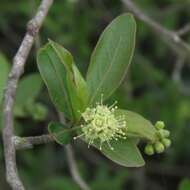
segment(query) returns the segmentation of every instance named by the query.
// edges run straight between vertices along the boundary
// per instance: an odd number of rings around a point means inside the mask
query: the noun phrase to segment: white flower
[[[114,150],[110,143],[111,140],[118,140],[118,138],[126,138],[126,133],[123,132],[124,127],[126,131],[126,121],[125,121],[123,116],[117,117],[114,114],[114,112],[117,108],[118,107],[113,105],[109,107],[100,103],[102,104],[97,104],[95,108],[87,108],[83,114],[82,112],[82,118],[84,119],[85,123],[85,124],[81,126],[82,132],[83,133],[77,137],[79,137],[84,136],[85,140],[89,142],[89,147],[93,142],[98,140],[100,143],[100,151],[102,147],[102,144],[106,142],[110,148],[110,149]],[[75,139],[77,138],[76,136]]]

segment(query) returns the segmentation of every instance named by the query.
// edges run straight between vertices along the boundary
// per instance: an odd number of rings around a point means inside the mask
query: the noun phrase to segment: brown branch
[[[178,54],[190,56],[190,46],[182,39],[180,37],[177,32],[172,31],[165,28],[160,24],[156,21],[151,18],[142,11],[135,3],[130,0],[122,0],[122,1],[128,10],[132,12],[136,17],[145,23],[161,37],[167,45],[168,45]]]
[[[6,178],[8,183],[9,183],[13,190],[23,190],[25,189],[21,181],[17,172],[15,147],[12,139],[14,135],[13,124],[13,118],[12,111],[14,103],[15,95],[18,81],[20,77],[23,72],[25,63],[34,41],[35,37],[37,34],[47,14],[49,9],[53,2],[53,0],[42,0],[42,1],[38,10],[36,14],[33,19],[29,22],[27,27],[27,31],[15,56],[13,61],[13,65],[10,73],[8,79],[6,88],[4,93],[3,116],[4,127],[3,132],[4,152],[5,156],[6,172]]]

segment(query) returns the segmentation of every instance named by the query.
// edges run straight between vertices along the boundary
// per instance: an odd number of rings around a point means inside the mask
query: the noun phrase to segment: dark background
[[[88,149],[86,145],[81,143],[74,143],[74,148],[76,159],[81,175],[93,190],[190,190],[190,147],[189,143],[190,131],[190,60],[172,51],[170,47],[160,38],[161,34],[156,34],[147,24],[142,22],[137,19],[137,34],[135,54],[133,59],[131,68],[125,80],[110,101],[117,99],[120,107],[135,111],[154,122],[158,120],[163,120],[171,132],[172,146],[163,154],[150,157],[144,156],[146,163],[145,167],[134,169],[130,169],[118,166],[104,157],[97,151],[92,148]],[[117,0],[55,0],[53,5],[37,39],[36,43],[30,55],[25,68],[25,76],[38,71],[36,65],[36,52],[39,47],[47,42],[48,37],[49,38],[61,44],[69,50],[73,55],[76,63],[84,75],[87,69],[90,56],[99,36],[108,23],[118,15],[127,11],[121,1]],[[53,143],[51,144],[37,146],[33,149],[29,150],[21,150],[17,152],[19,172],[28,190],[78,190],[79,188],[72,179],[69,171],[64,148]],[[39,2],[34,0],[0,0],[0,50],[1,54],[11,65],[13,56],[14,56],[25,32],[26,24],[34,13]],[[190,1],[186,0],[135,0],[136,4],[147,14],[153,19],[157,20],[164,27],[173,31],[177,31],[190,23]],[[15,129],[17,134],[23,136],[39,135],[47,132],[47,125],[50,120],[56,120],[57,118],[55,110],[48,96],[45,86],[43,86],[35,101],[41,104],[43,112],[42,116],[35,116],[33,111],[19,117],[15,113]],[[9,188],[5,181],[2,141],[0,137],[0,190],[8,190]],[[182,37],[190,47],[190,32],[186,32]]]

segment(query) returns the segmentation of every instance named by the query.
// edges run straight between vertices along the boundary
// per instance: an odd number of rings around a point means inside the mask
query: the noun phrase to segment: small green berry
[[[152,145],[150,144],[148,144],[146,145],[144,150],[145,154],[150,155],[150,156],[154,154],[154,149]]]
[[[170,136],[170,131],[164,129],[160,129],[158,130],[161,138],[166,138]]]
[[[167,138],[163,138],[162,141],[162,142],[166,148],[170,147],[171,145],[171,140]]]
[[[164,152],[165,148],[163,144],[160,142],[156,142],[154,146],[155,150],[158,154]]]
[[[155,125],[156,128],[158,129],[162,129],[166,126],[165,125],[163,121],[157,121]]]

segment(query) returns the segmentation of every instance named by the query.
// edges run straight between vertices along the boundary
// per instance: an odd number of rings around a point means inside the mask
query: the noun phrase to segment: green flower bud
[[[150,144],[148,144],[146,145],[144,150],[145,154],[149,155],[153,155],[154,153],[154,149],[152,145]]]
[[[166,138],[170,136],[170,131],[163,129],[159,129],[158,131],[161,138]]]
[[[165,125],[163,121],[157,121],[155,125],[156,128],[158,129],[162,129],[166,126]]]
[[[164,152],[165,148],[163,144],[160,142],[156,142],[154,146],[155,150],[157,153],[161,153]]]
[[[166,148],[170,147],[171,145],[171,140],[167,138],[163,138],[162,141],[162,142]]]

